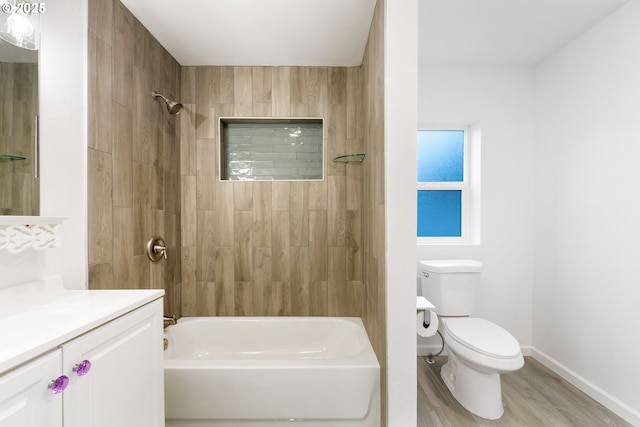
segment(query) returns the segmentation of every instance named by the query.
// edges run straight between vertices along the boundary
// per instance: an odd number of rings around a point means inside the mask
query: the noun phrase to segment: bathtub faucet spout
[[[164,316],[163,319],[165,326],[168,324],[174,325],[177,324],[177,319],[176,315],[171,315],[173,316]]]

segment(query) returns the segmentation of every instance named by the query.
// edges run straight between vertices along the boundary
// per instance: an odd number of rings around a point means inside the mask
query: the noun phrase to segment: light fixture
[[[40,15],[44,10],[44,3],[32,3],[15,0],[0,0],[0,39],[18,47],[30,50],[38,50],[40,43],[40,36],[39,27]]]

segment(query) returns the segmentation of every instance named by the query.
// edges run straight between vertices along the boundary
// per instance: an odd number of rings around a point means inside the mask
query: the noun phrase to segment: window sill
[[[417,237],[417,245],[420,246],[476,246],[480,245],[480,241],[471,241],[467,239],[453,238],[431,238]]]

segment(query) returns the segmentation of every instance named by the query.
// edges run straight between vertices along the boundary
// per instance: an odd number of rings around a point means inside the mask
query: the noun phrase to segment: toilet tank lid
[[[439,273],[475,272],[481,272],[482,268],[482,263],[476,260],[462,259],[458,259],[454,260],[424,260],[420,261],[420,265],[423,271]]]

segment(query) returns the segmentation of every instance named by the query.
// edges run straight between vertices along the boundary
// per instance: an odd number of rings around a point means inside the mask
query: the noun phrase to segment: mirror
[[[38,51],[16,47],[0,39],[0,215],[39,216],[40,189],[38,173]]]

